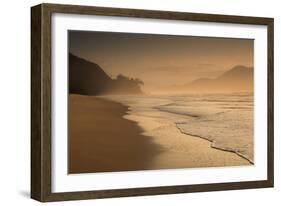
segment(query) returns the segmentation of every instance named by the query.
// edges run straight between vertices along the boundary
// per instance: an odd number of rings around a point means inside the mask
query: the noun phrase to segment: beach
[[[84,173],[97,172],[118,171],[141,170],[149,167],[150,162],[156,154],[160,152],[160,147],[153,143],[151,138],[141,134],[142,130],[135,122],[122,118],[128,110],[128,107],[121,104],[98,98],[92,96],[74,95],[69,95],[69,130],[68,157],[69,173]]]
[[[193,111],[183,116],[181,112],[172,110],[166,111],[161,111],[157,105],[172,105],[169,99],[161,97],[154,98],[146,97],[106,96],[99,97],[76,95],[71,94],[69,98],[69,173],[101,172],[142,170],[165,169],[188,168],[234,166],[251,165],[250,158],[239,156],[236,150],[231,151],[231,148],[218,147],[214,144],[215,140],[202,138],[187,133],[185,129],[189,121],[196,130],[196,125],[192,122],[194,117],[201,115]]]

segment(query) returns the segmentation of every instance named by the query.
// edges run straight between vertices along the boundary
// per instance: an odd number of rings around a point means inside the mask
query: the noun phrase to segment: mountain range
[[[189,83],[182,85],[175,85],[171,86],[168,90],[182,92],[252,92],[253,90],[253,68],[240,65],[232,68],[216,78],[200,78],[193,81]]]

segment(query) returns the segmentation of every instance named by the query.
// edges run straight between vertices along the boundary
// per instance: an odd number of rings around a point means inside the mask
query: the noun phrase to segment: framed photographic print
[[[49,4],[41,4],[31,8],[31,74],[32,107],[31,136],[31,197],[42,202],[67,200],[195,192],[273,187],[274,178],[273,153],[273,19],[269,18],[142,10]]]

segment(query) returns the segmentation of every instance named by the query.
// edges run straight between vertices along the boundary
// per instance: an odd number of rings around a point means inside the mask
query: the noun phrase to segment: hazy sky
[[[69,31],[69,51],[78,56],[96,63],[101,66],[108,75],[114,77],[120,73],[130,77],[137,77],[143,80],[145,85],[144,89],[148,91],[171,85],[184,84],[196,79],[205,77],[212,78],[216,77],[228,70],[237,65],[253,66],[253,55],[254,41],[243,39],[215,38],[165,35],[143,34],[100,32],[73,31]]]

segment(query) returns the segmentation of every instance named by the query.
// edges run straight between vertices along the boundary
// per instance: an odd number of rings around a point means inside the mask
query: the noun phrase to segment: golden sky
[[[73,54],[98,64],[109,76],[114,77],[120,73],[130,77],[138,77],[144,81],[144,89],[148,91],[172,85],[186,84],[198,78],[214,78],[226,71],[237,65],[243,65],[253,67],[253,61],[254,40],[244,39],[217,38],[209,37],[176,36],[170,35],[141,34],[125,33],[99,32],[75,31],[68,31],[69,51]]]

